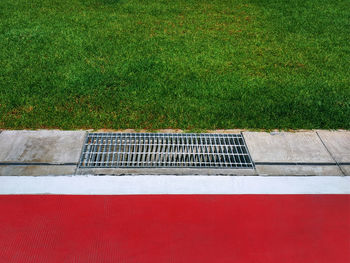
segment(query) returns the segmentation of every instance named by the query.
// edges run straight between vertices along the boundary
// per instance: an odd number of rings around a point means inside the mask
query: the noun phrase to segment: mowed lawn
[[[154,129],[163,128],[204,129],[235,128],[269,129],[330,128],[350,128],[350,0],[344,0],[110,0],[0,0],[0,128],[18,129],[27,128],[116,128]]]

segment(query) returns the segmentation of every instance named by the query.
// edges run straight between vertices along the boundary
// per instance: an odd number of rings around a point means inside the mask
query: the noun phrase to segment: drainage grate
[[[253,168],[253,164],[242,135],[240,134],[168,134],[136,133],[90,133],[87,137],[83,150],[79,166],[82,168],[150,168],[152,167],[165,168]]]

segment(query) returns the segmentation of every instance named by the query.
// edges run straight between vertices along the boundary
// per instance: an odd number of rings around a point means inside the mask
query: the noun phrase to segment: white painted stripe
[[[305,177],[287,176],[269,177],[255,176],[170,176],[165,176],[40,176],[36,177],[26,176],[4,176],[0,177],[0,194],[63,194],[86,195],[120,195],[143,194],[350,194],[350,177],[321,176]]]

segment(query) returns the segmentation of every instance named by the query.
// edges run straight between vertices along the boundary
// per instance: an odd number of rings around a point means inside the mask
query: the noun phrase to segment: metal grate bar
[[[164,133],[160,134],[152,133],[89,133],[84,145],[79,167],[84,168],[148,168],[155,167],[164,168],[168,167],[181,168],[253,168],[253,164],[242,135],[240,134],[168,134]]]

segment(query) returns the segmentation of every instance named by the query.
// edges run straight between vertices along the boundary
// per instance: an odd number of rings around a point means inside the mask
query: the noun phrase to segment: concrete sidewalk
[[[299,132],[242,132],[255,166],[255,169],[224,169],[187,169],[168,168],[150,169],[146,168],[138,169],[80,169],[78,165],[84,141],[88,131],[64,131],[50,130],[28,131],[5,131],[0,132],[0,176],[18,176],[22,175],[29,176],[54,175],[97,174],[171,174],[191,175],[195,174],[206,175],[224,174],[229,175],[295,175],[350,176],[350,131],[327,131],[323,130]]]

